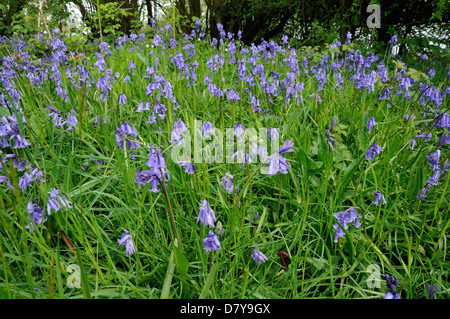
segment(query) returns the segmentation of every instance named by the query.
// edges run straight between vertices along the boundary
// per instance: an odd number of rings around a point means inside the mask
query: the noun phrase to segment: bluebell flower
[[[189,174],[194,174],[195,172],[195,164],[190,163],[185,161],[181,161],[177,164],[179,164],[179,166],[185,168],[185,172]]]
[[[234,182],[234,178],[228,171],[223,178],[222,176],[222,178],[220,184],[223,185],[223,186],[227,192],[231,194],[233,191],[234,185],[233,180]]]
[[[438,170],[436,170],[433,174],[427,181],[427,183],[431,185],[435,185],[436,187],[437,183],[437,182],[441,174],[441,172],[438,168]]]
[[[389,40],[389,44],[391,44],[391,46],[396,43],[397,43],[398,40],[397,35],[395,35]]]
[[[69,131],[73,129],[73,125],[74,126],[78,124],[78,121],[76,115],[75,116],[76,112],[72,107],[72,110],[69,112],[66,123],[68,126],[67,130]]]
[[[19,180],[18,184],[22,191],[23,192],[24,192],[26,188],[32,185],[34,179],[33,178],[32,174],[28,172],[25,172],[24,174]]]
[[[170,143],[175,143],[177,142],[178,144],[182,142],[183,140],[182,134],[187,131],[187,128],[184,123],[182,119],[179,119],[174,123],[172,132],[171,133],[171,138]]]
[[[386,202],[384,195],[380,192],[382,191],[377,190],[375,192],[374,190],[375,201],[372,203],[374,204],[378,206],[379,206],[380,202],[380,199],[383,205],[387,203]]]
[[[377,155],[381,154],[380,153],[383,149],[384,148],[375,143],[371,146],[370,146],[368,150],[366,155],[365,160],[368,160],[372,162],[374,160],[374,156]]]
[[[268,139],[269,141],[276,140],[278,140],[279,136],[278,129],[270,127],[269,127],[268,131],[267,129]]]
[[[141,185],[149,184],[150,183],[152,187],[150,190],[151,192],[155,193],[159,192],[158,186],[162,180],[166,181],[166,182],[170,180],[170,176],[166,168],[165,160],[159,149],[156,152],[153,146],[151,144],[148,160],[146,164],[151,170],[137,170],[135,181],[141,190]]]
[[[239,143],[241,143],[243,139],[243,133],[245,132],[245,128],[242,124],[238,123],[239,124],[236,124],[234,128],[234,132],[236,136]]]
[[[30,229],[30,231],[35,231],[35,227],[33,226],[35,225],[38,226],[42,224],[48,219],[45,215],[44,217],[43,211],[39,205],[34,201],[30,201],[27,206],[27,210],[29,214],[27,217],[30,224],[25,227],[28,229]],[[30,219],[31,216],[31,221]]]
[[[386,277],[386,282],[387,286],[389,289],[385,294],[384,299],[400,299],[400,297],[398,293],[397,294],[396,289],[398,285],[398,278],[392,275],[386,274],[385,279]]]
[[[132,237],[126,229],[123,229],[124,233],[122,235],[120,239],[118,239],[119,246],[121,245],[125,245],[127,258],[128,257],[135,253],[135,248],[133,242]]]
[[[136,130],[128,121],[124,121],[116,130],[116,134],[115,135],[117,144],[121,150],[124,150],[124,138],[125,136],[127,150],[131,150],[136,149],[140,147],[140,145],[137,141],[136,138],[138,134]],[[134,140],[131,140],[131,138],[134,138]]]
[[[0,184],[5,183],[6,186],[10,189],[14,190],[14,187],[10,182],[6,176],[4,176],[0,175]]]
[[[208,121],[204,123],[201,128],[202,133],[205,138],[209,138],[213,132],[212,126],[213,128],[213,123],[212,123]]]
[[[130,74],[133,70],[133,74],[135,73],[136,65],[133,60],[130,60],[128,67],[128,71]]]
[[[343,229],[347,229],[349,228],[348,224],[353,224],[357,228],[359,228],[361,224],[360,223],[359,217],[357,213],[357,209],[356,207],[352,207],[348,209],[337,213],[333,215],[338,221],[338,223],[334,224],[333,227],[336,230],[334,242],[338,242],[338,238],[342,238],[346,235]]]
[[[204,224],[205,226],[214,227],[214,222],[216,222],[216,218],[214,212],[209,205],[207,200],[205,199],[200,206],[199,210],[199,214],[197,220]]]
[[[269,259],[258,249],[259,248],[254,247],[252,257],[255,262],[256,265],[262,264],[263,263]]]
[[[439,286],[437,285],[428,285],[426,289],[428,296],[429,299],[433,299],[437,293],[439,289]]]
[[[350,43],[352,38],[352,34],[349,32],[348,33],[347,31],[346,40],[345,44],[349,44]]]
[[[440,150],[436,150],[438,151],[432,152],[426,155],[426,158],[430,161],[427,163],[431,166],[432,166],[433,171],[435,171],[440,168],[439,167]]]
[[[282,146],[282,147],[279,148],[278,152],[279,154],[283,154],[287,153],[294,152],[294,149],[292,148],[294,144],[291,139],[287,139],[289,140],[286,140]]]
[[[369,120],[367,124],[367,128],[369,131],[373,129],[374,126],[378,124],[377,122],[376,124],[374,117],[372,116]]]
[[[61,195],[59,190],[55,188],[54,188],[49,192],[50,196],[47,203],[47,214],[51,216],[51,212],[52,208],[55,212],[57,212],[62,209],[65,210],[72,208],[65,194]]]
[[[31,145],[28,141],[19,134],[16,134],[12,136],[15,137],[15,143],[13,147],[13,149],[21,149]]]
[[[289,163],[286,158],[285,159],[282,155],[276,154],[278,155],[272,156],[269,158],[269,162],[268,175],[274,175],[278,173],[279,172],[282,174],[286,174],[289,172],[286,170],[292,166]]]
[[[337,142],[337,140],[332,137],[331,138],[331,133],[329,129],[325,129],[325,133],[327,134],[327,142],[331,149],[331,151],[334,151],[334,148],[331,142]]]
[[[217,236],[214,232],[215,231],[210,230],[206,238],[204,238],[203,242],[205,251],[209,252],[210,251],[216,251],[221,249],[221,245]]]
[[[126,104],[127,100],[127,98],[125,94],[123,93],[122,92],[119,96],[119,104],[124,105]]]

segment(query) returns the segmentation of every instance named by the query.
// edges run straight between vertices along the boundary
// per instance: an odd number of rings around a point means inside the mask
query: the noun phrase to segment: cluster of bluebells
[[[166,182],[170,180],[170,175],[167,169],[164,157],[159,149],[155,150],[153,143],[150,147],[150,150],[146,164],[150,169],[148,170],[138,170],[136,174],[135,181],[138,185],[140,190],[142,187],[142,185],[150,184],[151,186],[150,191],[154,193],[158,193],[159,189],[158,187],[163,181]]]
[[[376,143],[372,144],[367,151],[366,155],[365,160],[367,160],[371,162],[374,161],[375,155],[379,155],[383,149],[383,147],[382,147]]]
[[[140,146],[139,142],[136,139],[138,135],[137,131],[136,130],[128,121],[124,121],[116,130],[116,134],[115,135],[117,144],[120,149],[123,150],[126,148],[128,150],[134,150],[139,148]]]
[[[196,220],[208,227],[214,228],[216,220],[215,214],[211,207],[206,199],[201,203],[199,210],[199,214]],[[203,241],[205,251],[209,252],[212,251],[216,251],[221,249],[221,245],[219,239],[217,235],[213,230],[209,230],[207,237]],[[221,229],[219,235],[224,231]]]
[[[388,288],[388,292],[387,290],[384,297],[384,299],[400,299],[400,296],[396,290],[398,285],[398,278],[393,275],[386,274],[385,278],[386,280],[386,284]]]
[[[254,247],[252,255],[252,257],[256,264],[257,265],[261,264],[268,260],[268,258],[256,247]]]
[[[50,112],[47,116],[52,118],[54,127],[67,127],[66,130],[69,131],[73,130],[73,127],[77,125],[78,123],[77,115],[76,111],[72,108],[70,112],[67,114],[67,118],[64,122],[64,119],[62,115],[62,112],[57,110],[50,105],[49,105],[47,109],[47,110],[51,111]]]
[[[448,172],[450,165],[450,161],[447,160],[441,167],[439,161],[441,156],[441,152],[439,149],[434,152],[427,154],[426,157],[428,160],[428,164],[432,169],[432,174],[428,179],[424,188],[420,189],[415,200],[418,201],[426,198],[432,187],[438,185],[438,181],[440,177],[443,172]]]
[[[337,213],[333,215],[337,219],[338,223],[334,224],[333,227],[336,230],[335,235],[334,242],[338,242],[339,238],[343,238],[345,235],[344,229],[347,230],[351,224],[357,228],[359,228],[361,224],[360,223],[359,217],[357,211],[357,207],[352,207],[348,209]]]
[[[225,191],[231,194],[233,192],[234,186],[234,178],[228,171],[223,178],[222,176],[222,178],[220,184],[224,187]]]

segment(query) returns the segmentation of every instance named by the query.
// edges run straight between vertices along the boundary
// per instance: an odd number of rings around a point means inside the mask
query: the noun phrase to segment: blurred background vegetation
[[[399,1],[333,0],[308,1],[304,0],[193,0],[0,0],[0,35],[9,36],[18,36],[30,39],[35,38],[39,32],[52,32],[56,29],[67,37],[71,36],[73,45],[83,45],[87,41],[99,38],[113,40],[125,34],[153,32],[152,25],[165,26],[168,22],[173,25],[178,35],[192,32],[195,20],[201,20],[203,27],[203,32],[210,37],[219,37],[217,23],[221,23],[226,31],[235,34],[241,30],[241,41],[247,44],[273,39],[280,41],[283,35],[287,35],[291,46],[296,47],[305,46],[320,47],[338,40],[344,42],[349,31],[353,40],[381,53],[385,52],[393,35],[398,35],[397,53],[401,56],[407,54],[426,53],[430,56],[449,57],[450,25],[450,0],[403,0]],[[367,20],[371,13],[366,11],[369,4],[378,4],[381,9],[381,28],[367,28]]]

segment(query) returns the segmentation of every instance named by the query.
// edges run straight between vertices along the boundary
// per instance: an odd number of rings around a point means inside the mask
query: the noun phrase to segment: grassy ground
[[[130,38],[102,50],[98,44],[90,46],[93,51],[71,53],[55,38],[48,39],[47,54],[39,60],[26,56],[33,48],[9,39],[3,43],[1,116],[16,114],[18,131],[31,145],[15,149],[12,134],[6,135],[12,145],[1,148],[3,181],[0,185],[0,255],[0,298],[383,298],[387,290],[385,274],[397,276],[400,298],[428,298],[426,290],[429,285],[439,286],[436,298],[449,298],[447,242],[449,237],[448,143],[437,144],[450,125],[444,121],[449,99],[448,67],[419,59],[419,65],[402,65],[395,56],[361,55],[353,44],[327,46],[324,50],[292,49],[286,44],[265,43],[248,47],[227,38],[217,47],[200,37],[170,43],[171,31],[158,30],[162,44],[150,37]],[[173,126],[180,118],[194,137],[194,120],[209,121],[224,132],[239,123],[246,128],[278,128],[280,145],[292,139],[294,152],[283,154],[291,167],[274,175],[261,174],[259,163],[195,163],[196,174],[189,174],[171,158]],[[146,170],[151,144],[163,154],[169,179],[153,193],[151,184],[136,184],[137,171]],[[355,207],[361,225],[349,223],[344,236],[335,241],[338,220],[335,214]],[[125,120],[139,133],[131,149],[120,149],[115,134]],[[217,217],[213,229],[197,221],[201,204],[206,199]],[[29,201],[41,207],[46,221],[30,227]],[[212,229],[219,236],[220,250],[205,252],[204,239]],[[61,210],[52,209],[52,188],[67,196],[70,206],[58,201]],[[24,175],[35,167],[42,171],[44,181],[35,178],[26,188]],[[135,252],[127,256],[127,248],[118,242],[125,230],[129,232]],[[229,194],[220,182],[228,171],[234,178],[234,188]],[[375,143],[383,148],[370,162],[367,151]],[[268,258],[258,265],[253,258],[254,246]],[[8,153],[26,161],[26,168],[19,168]],[[377,189],[384,195],[386,203],[374,204]],[[286,269],[280,256],[283,249],[291,262]],[[417,200],[418,192],[428,186],[426,199]],[[54,125],[55,116],[75,124]],[[437,165],[427,155],[440,150]],[[205,78],[224,91],[221,98]],[[428,179],[438,170],[441,174],[434,184]],[[372,115],[377,124],[370,130],[366,127]],[[378,99],[387,88],[391,90],[388,99]],[[231,89],[239,95],[239,100],[231,100]],[[405,79],[412,79],[407,91]],[[430,133],[432,138],[416,136]],[[327,128],[333,141],[328,142]],[[430,67],[437,73],[430,77]]]

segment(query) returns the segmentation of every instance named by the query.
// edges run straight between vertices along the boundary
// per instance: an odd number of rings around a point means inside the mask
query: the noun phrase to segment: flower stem
[[[165,186],[164,174],[161,170],[161,180],[159,181],[164,195],[169,213],[169,217],[173,234],[178,243],[182,244],[181,243],[177,229],[174,214],[171,205],[167,190]],[[180,244],[180,248],[182,251],[182,248]]]

